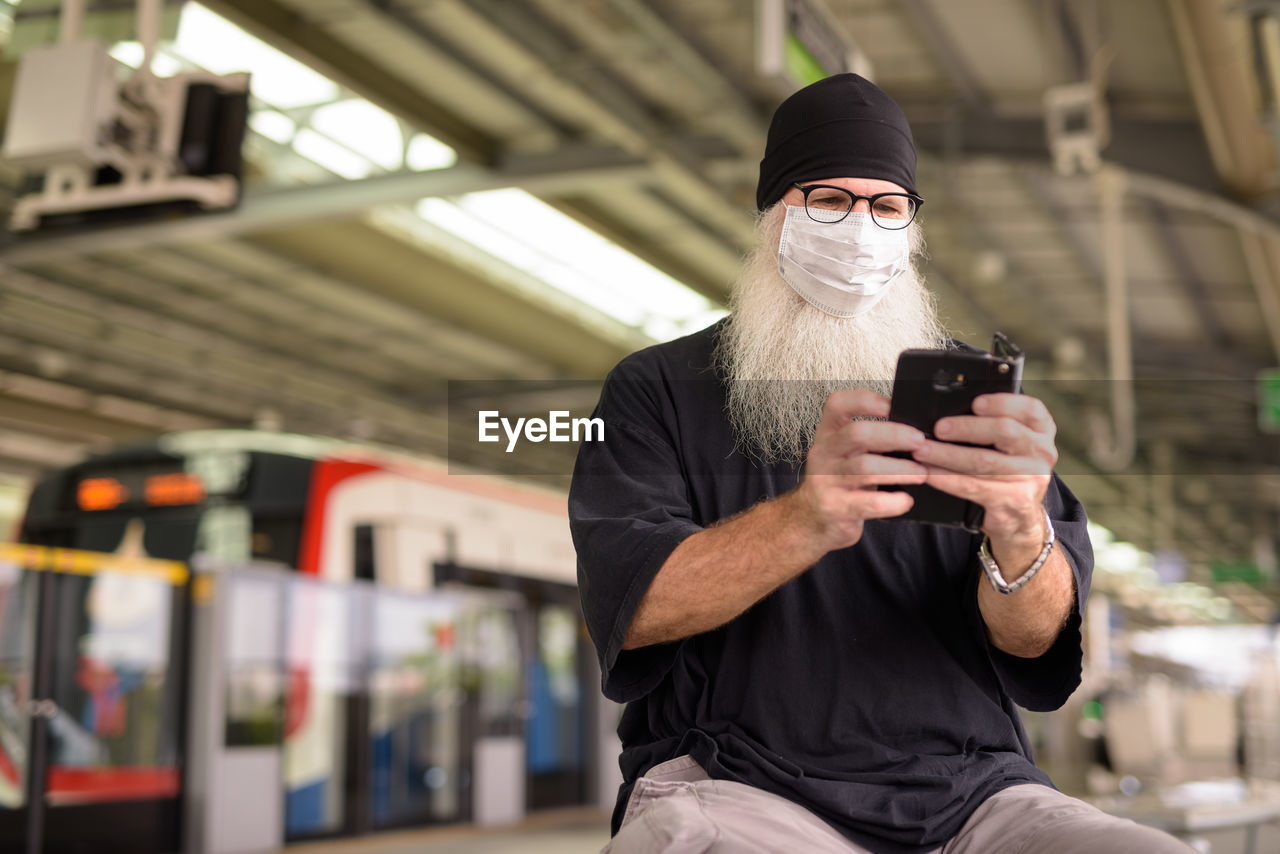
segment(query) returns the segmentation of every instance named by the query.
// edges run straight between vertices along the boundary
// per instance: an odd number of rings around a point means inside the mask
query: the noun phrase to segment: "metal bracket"
[[[1048,145],[1057,173],[1066,176],[1079,173],[1093,174],[1101,167],[1101,152],[1109,141],[1109,117],[1100,89],[1091,82],[1081,82],[1052,87],[1044,92],[1045,126]]]

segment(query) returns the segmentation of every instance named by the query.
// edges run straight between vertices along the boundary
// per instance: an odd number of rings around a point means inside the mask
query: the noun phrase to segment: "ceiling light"
[[[638,326],[644,319],[637,307],[609,292],[593,287],[591,282],[581,279],[558,258],[540,248],[495,227],[473,212],[442,199],[425,199],[417,205],[416,211],[422,218],[514,267],[567,294],[631,326]]]
[[[144,56],[144,49],[140,42],[134,41],[122,41],[112,45],[108,52],[114,59],[131,68],[136,69],[141,66]],[[151,66],[153,74],[158,77],[171,77],[183,70],[179,60],[161,50],[153,56]]]
[[[722,307],[523,190],[507,189],[466,195],[455,200],[425,199],[414,208],[418,217],[523,276],[532,287],[548,289],[656,340],[666,340],[708,325],[726,314]],[[394,116],[362,98],[346,97],[335,83],[195,2],[183,7],[173,54],[218,74],[249,70],[254,98],[277,109],[257,109],[248,120],[255,133],[280,144],[289,144],[302,157],[345,179],[358,180],[380,171],[441,169],[457,164],[455,150],[426,134],[414,134],[406,145],[401,125]],[[122,61],[141,62],[141,50],[135,43],[123,43],[116,48]],[[302,128],[287,112],[290,108],[319,104]]]
[[[269,110],[261,110],[253,113],[249,118],[249,125],[257,133],[279,144],[285,145],[291,142],[297,130],[297,124],[287,116],[281,113]]]
[[[144,55],[144,49],[140,42],[134,41],[123,41],[117,43],[110,48],[109,55],[131,68],[137,68],[141,65]]]
[[[247,71],[251,74],[250,86],[254,96],[276,107],[285,109],[332,101],[340,95],[337,84],[282,52],[245,32],[230,22],[197,3],[189,3],[183,7],[174,48],[179,54],[208,70],[218,74]]]
[[[450,147],[428,135],[422,134],[416,134],[410,140],[405,157],[405,163],[408,168],[415,171],[425,171],[453,167],[457,161],[456,152]]]
[[[710,322],[724,313],[710,300],[568,216],[523,190],[513,188],[468,194],[457,200],[457,205],[488,227],[523,245],[542,258],[539,275],[551,285],[610,313],[627,324],[639,326],[661,341]]]
[[[356,180],[367,177],[373,170],[373,164],[361,156],[308,127],[297,132],[291,145],[297,153],[330,171],[347,179]]]
[[[400,125],[391,114],[363,99],[348,99],[319,107],[312,115],[310,125],[320,132],[389,171],[399,170],[402,165],[404,142]]]

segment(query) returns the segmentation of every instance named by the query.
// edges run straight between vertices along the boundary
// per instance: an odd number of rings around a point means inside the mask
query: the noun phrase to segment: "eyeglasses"
[[[793,186],[802,191],[806,212],[812,220],[823,223],[835,223],[844,220],[859,200],[867,200],[873,222],[880,227],[891,230],[903,229],[910,225],[924,200],[914,194],[890,192],[871,195],[859,195],[838,186],[819,184],[802,185],[794,182]]]

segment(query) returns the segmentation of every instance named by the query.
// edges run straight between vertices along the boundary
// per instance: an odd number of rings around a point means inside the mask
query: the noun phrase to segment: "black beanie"
[[[852,73],[843,73],[820,80],[792,94],[776,110],[771,121],[757,189],[757,206],[760,211],[779,201],[793,183],[837,177],[873,178],[890,181],[915,194],[916,152],[910,128],[902,109],[884,92],[865,78]]]

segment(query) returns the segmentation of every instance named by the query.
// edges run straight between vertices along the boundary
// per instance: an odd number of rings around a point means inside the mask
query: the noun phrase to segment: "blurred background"
[[[1039,760],[1063,790],[1184,836],[1203,852],[1280,852],[1280,671],[1277,666],[1280,358],[1280,3],[1205,0],[0,0],[0,539],[0,693],[0,849],[19,852],[598,851],[618,782],[617,707],[600,698],[595,658],[578,611],[564,496],[574,446],[537,446],[537,465],[504,469],[458,437],[477,399],[508,411],[591,410],[598,380],[627,352],[702,328],[719,317],[752,229],[755,178],[771,110],[800,85],[849,69],[871,77],[906,109],[919,148],[927,279],[955,336],[982,346],[1000,329],[1028,351],[1026,388],[1047,401],[1059,424],[1060,472],[1088,508],[1097,557],[1082,686],[1060,712],[1025,715]]]

